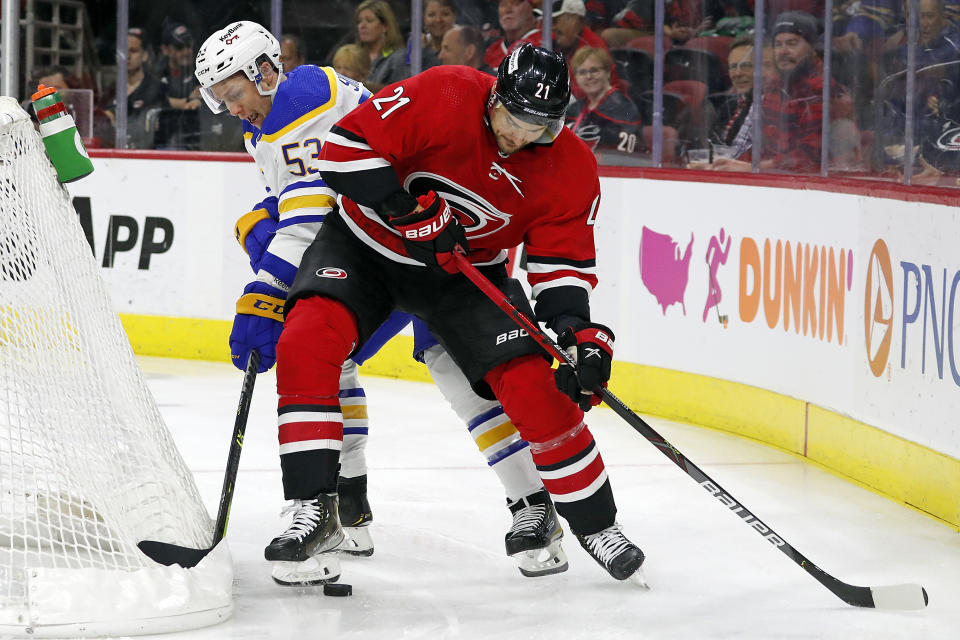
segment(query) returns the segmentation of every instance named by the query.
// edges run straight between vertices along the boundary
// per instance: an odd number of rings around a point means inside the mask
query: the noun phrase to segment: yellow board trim
[[[304,208],[317,208],[321,207],[328,208],[332,208],[336,203],[336,199],[332,196],[323,194],[306,195],[287,198],[280,203],[278,209],[279,213],[283,214],[295,209]]]
[[[307,122],[316,116],[330,109],[336,104],[338,85],[336,78],[330,68],[326,67],[320,67],[327,76],[330,89],[330,96],[327,102],[313,110],[301,116],[276,132],[269,134],[264,134],[261,139],[266,142],[274,142],[282,136]]]
[[[960,531],[960,460],[809,403],[774,392],[716,378],[629,363],[615,362],[611,390],[635,411],[737,434],[782,449],[870,490],[911,507]],[[122,322],[134,351],[140,355],[170,357],[230,362],[228,339],[232,324],[228,321],[121,314]],[[361,369],[362,373],[425,382],[432,381],[426,367],[412,358],[413,337],[400,335],[392,339]]]

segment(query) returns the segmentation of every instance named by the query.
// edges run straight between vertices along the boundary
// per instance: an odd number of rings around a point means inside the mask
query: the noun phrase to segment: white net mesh
[[[95,260],[64,189],[59,184],[39,138],[25,112],[11,98],[0,98],[0,636],[6,623],[42,624],[32,598],[38,576],[45,569],[89,570],[98,577],[115,571],[143,575],[157,566],[137,549],[137,541],[150,539],[197,548],[209,547],[213,527],[191,476],[172,441],[138,367],[117,315],[113,312]]]

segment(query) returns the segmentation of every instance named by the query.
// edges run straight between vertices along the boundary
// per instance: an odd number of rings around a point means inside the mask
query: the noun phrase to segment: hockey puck
[[[323,588],[323,592],[325,596],[343,597],[352,595],[352,585],[344,583],[326,583]]]

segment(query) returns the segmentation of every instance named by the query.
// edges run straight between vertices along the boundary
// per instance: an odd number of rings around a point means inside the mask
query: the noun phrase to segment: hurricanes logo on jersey
[[[347,273],[343,269],[335,267],[324,267],[316,271],[316,275],[321,278],[342,279],[347,278]]]
[[[514,176],[496,162],[492,162],[488,176],[494,180],[499,180],[501,176],[505,177],[510,184],[517,192],[521,197],[525,197],[519,186],[522,181],[518,178]]]
[[[499,210],[482,197],[442,176],[426,172],[414,172],[406,178],[404,186],[408,192],[414,195],[425,194],[432,190],[445,200],[450,208],[456,212],[465,229],[468,238],[477,238],[494,234],[510,224],[511,214]]]

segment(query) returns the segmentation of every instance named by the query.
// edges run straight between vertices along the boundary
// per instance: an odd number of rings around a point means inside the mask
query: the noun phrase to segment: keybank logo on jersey
[[[869,258],[867,269],[865,292],[865,342],[867,357],[872,374],[876,377],[881,376],[887,364],[891,345],[893,324],[893,283],[892,268],[888,249],[883,239],[878,239],[875,243]]]
[[[316,275],[321,278],[342,279],[347,279],[347,274],[343,269],[332,267],[324,267],[316,271]]]
[[[499,210],[482,197],[442,176],[426,172],[414,172],[406,178],[404,186],[408,192],[416,196],[428,193],[432,190],[445,200],[450,208],[457,212],[459,218],[465,229],[468,238],[477,238],[491,235],[502,229],[510,223],[511,215]]]

